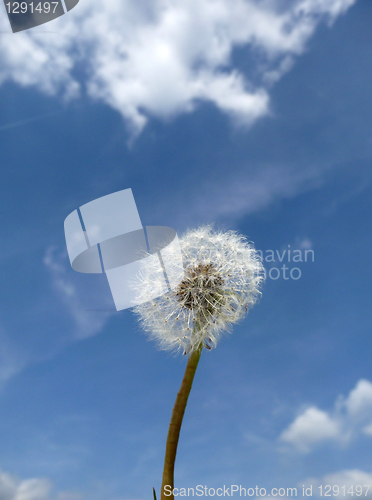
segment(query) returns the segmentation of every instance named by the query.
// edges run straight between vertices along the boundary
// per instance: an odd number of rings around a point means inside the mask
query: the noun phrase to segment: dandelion
[[[183,267],[180,281],[168,293],[152,301],[143,303],[135,308],[134,312],[138,314],[143,329],[148,332],[149,336],[157,341],[162,349],[171,350],[182,350],[185,354],[198,349],[201,344],[207,348],[215,348],[223,332],[230,332],[232,325],[242,319],[256,301],[260,294],[259,288],[264,278],[262,262],[254,248],[244,237],[232,231],[224,232],[215,232],[209,225],[189,231],[179,240],[183,257]],[[142,268],[137,285],[139,292],[146,296],[158,285],[151,261],[147,266]]]
[[[179,239],[183,262],[175,258],[174,265],[169,277],[172,284],[169,288],[168,293],[151,301],[145,302],[134,308],[144,330],[165,350],[180,350],[189,356],[185,374],[173,410],[167,440],[161,496],[162,500],[167,498],[173,499],[174,469],[178,440],[183,417],[195,373],[203,348],[210,350],[215,348],[223,333],[231,331],[232,326],[244,317],[260,296],[260,287],[264,279],[264,269],[261,260],[253,246],[244,237],[233,231],[223,232],[214,231],[209,225],[194,230],[190,230]],[[145,259],[135,285],[141,298],[149,296],[154,288],[158,287],[158,276],[153,267],[155,260]]]

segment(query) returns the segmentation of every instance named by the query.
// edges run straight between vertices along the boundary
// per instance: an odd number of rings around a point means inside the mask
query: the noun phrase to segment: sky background
[[[245,487],[293,487],[312,484],[315,497],[321,484],[372,485],[371,247],[372,197],[372,4],[371,0],[304,0],[298,1],[210,0],[188,1],[82,0],[71,12],[43,26],[12,35],[4,7],[0,12],[0,147],[1,153],[0,268],[0,500],[149,500],[154,486],[160,492],[166,435],[172,407],[185,369],[186,357],[159,351],[140,329],[131,310],[106,312],[88,310],[114,307],[105,276],[80,274],[71,269],[65,245],[63,223],[69,213],[89,201],[122,189],[132,188],[143,225],[168,225],[181,234],[188,228],[211,222],[217,228],[238,230],[249,238],[266,258],[273,250],[276,262],[265,261],[265,268],[300,268],[301,279],[267,279],[259,305],[213,350],[203,352],[184,419],[176,464],[175,485],[179,487],[238,485]],[[278,261],[287,249],[310,250],[307,262]]]

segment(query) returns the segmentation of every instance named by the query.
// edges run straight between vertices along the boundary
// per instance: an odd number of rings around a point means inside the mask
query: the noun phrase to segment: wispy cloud
[[[0,125],[0,132],[6,130],[12,129],[15,128],[44,119],[44,118],[48,118],[50,117],[60,113],[47,113],[41,115],[11,122],[6,124]]]
[[[225,172],[214,172],[214,176],[207,175],[201,176],[199,182],[189,183],[182,197],[177,190],[174,194],[169,193],[166,203],[156,202],[154,220],[161,220],[165,213],[169,217],[169,206],[177,207],[171,216],[175,225],[193,225],[197,223],[214,221],[220,218],[227,220],[242,217],[262,210],[279,200],[293,198],[304,192],[314,189],[322,185],[325,173],[330,168],[326,166],[319,166],[313,167],[309,165],[305,168],[292,167],[278,164],[270,165],[250,166],[245,170],[230,176],[226,165]],[[209,218],[205,221],[202,217]]]
[[[113,301],[107,294],[105,295],[103,288],[98,286],[90,287],[89,275],[83,275],[86,280],[79,280],[79,274],[71,270],[68,259],[66,250],[60,251],[53,247],[49,247],[46,251],[44,258],[44,264],[49,272],[52,280],[52,287],[58,299],[74,323],[74,340],[86,338],[94,335],[101,331],[110,316],[116,312]],[[94,314],[92,306],[96,309],[101,309]]]
[[[21,371],[26,365],[28,361],[28,357],[24,351],[20,348],[16,348],[9,337],[6,331],[2,328],[0,328],[0,390],[5,383],[11,378]]]
[[[14,477],[4,472],[0,472],[0,500],[49,500],[50,496],[51,484],[49,480],[41,478],[35,478],[22,480]]]
[[[361,378],[356,385],[346,398],[341,395],[337,398],[331,411],[322,410],[314,406],[309,407],[301,411],[292,423],[280,434],[280,440],[290,445],[301,452],[309,452],[320,444],[332,441],[341,444],[346,445],[350,443],[360,435],[372,437],[372,382]]]
[[[269,112],[269,94],[271,85],[290,69],[296,56],[300,55],[320,22],[326,21],[330,24],[353,4],[356,0],[293,0],[285,3],[285,7],[272,0],[257,1],[251,0],[157,0],[153,2],[138,2],[134,0],[113,0],[109,2],[92,1],[82,2],[69,13],[53,21],[50,28],[58,32],[47,35],[31,29],[13,36],[0,36],[1,60],[0,83],[10,79],[23,86],[33,86],[48,94],[62,93],[66,99],[78,96],[83,86],[91,97],[99,99],[120,112],[127,121],[133,134],[139,133],[145,125],[149,116],[166,117],[192,111],[200,100],[212,102],[222,111],[232,116],[236,122],[249,124]],[[260,81],[253,83],[250,75],[243,74],[232,62],[232,52],[237,47],[245,47],[260,56],[253,71]],[[77,65],[82,68],[84,76],[79,80],[74,76]],[[4,30],[8,21],[4,16],[0,23],[0,30]]]
[[[20,316],[19,321],[9,322],[5,325],[0,325],[0,392],[10,379],[22,372],[25,368],[34,363],[42,362],[54,355],[69,343],[85,339],[95,335],[102,331],[108,320],[116,311],[105,275],[100,275],[101,280],[93,280],[97,275],[80,275],[71,269],[66,250],[58,251],[55,247],[50,247],[45,251],[44,264],[51,280],[46,282],[46,287],[40,295],[35,295],[35,301],[23,316]]]

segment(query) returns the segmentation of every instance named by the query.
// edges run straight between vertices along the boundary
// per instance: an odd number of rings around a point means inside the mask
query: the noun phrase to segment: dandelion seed
[[[150,337],[158,341],[162,349],[171,350],[177,347],[186,353],[192,352],[202,345],[208,349],[216,347],[222,333],[230,331],[232,325],[242,319],[255,302],[261,293],[259,289],[264,279],[264,269],[260,258],[254,248],[244,237],[233,231],[223,233],[215,231],[208,225],[194,230],[190,230],[179,239],[183,257],[184,268],[179,273],[182,277],[168,294],[155,299],[154,307],[150,307],[150,302],[143,303],[133,309],[138,315],[143,328],[149,333]],[[159,284],[154,279],[155,273],[151,266],[153,261],[144,259],[136,286],[139,294],[149,293]],[[193,329],[188,328],[193,321]]]

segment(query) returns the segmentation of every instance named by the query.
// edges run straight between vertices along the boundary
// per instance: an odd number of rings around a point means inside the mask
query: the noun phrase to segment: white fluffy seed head
[[[250,308],[254,305],[261,293],[260,287],[264,280],[264,270],[261,259],[253,247],[244,237],[233,231],[223,232],[214,231],[210,226],[204,226],[194,230],[190,230],[179,239],[183,260],[183,268],[182,277],[177,285],[165,295],[135,307],[134,312],[138,315],[142,327],[153,339],[157,340],[161,348],[167,350],[182,350],[185,354],[202,346],[210,349],[215,347],[222,333],[231,331],[231,326],[243,318]],[[158,286],[154,278],[155,274],[150,261],[142,266],[141,271],[135,284],[139,296],[146,297]]]

